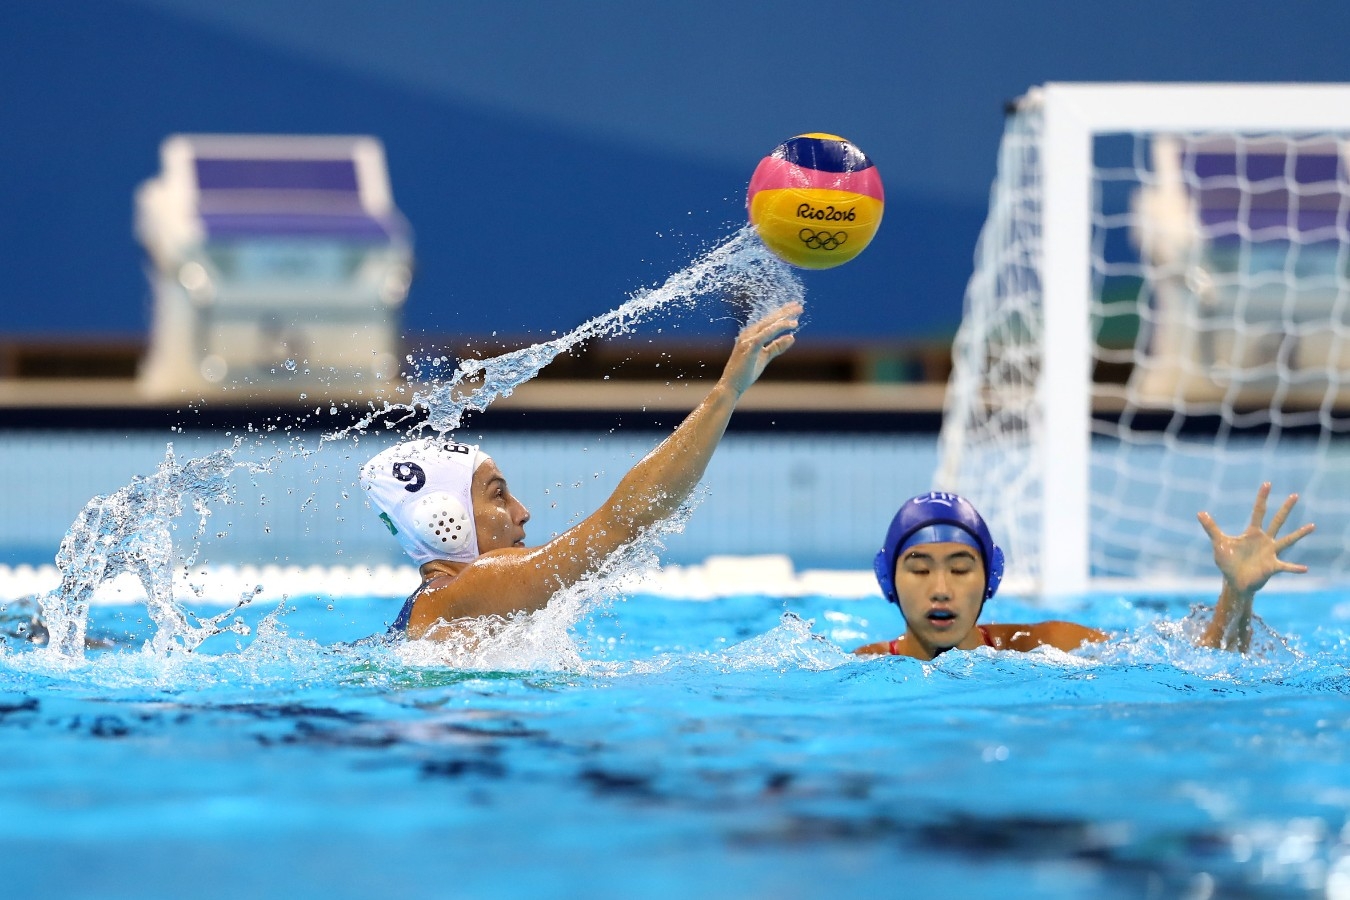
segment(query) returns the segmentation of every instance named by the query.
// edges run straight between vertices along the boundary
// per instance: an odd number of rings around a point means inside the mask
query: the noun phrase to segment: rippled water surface
[[[817,896],[890,884],[960,896],[1006,896],[1010,884],[1030,885],[1035,896],[1347,895],[1350,791],[1349,601],[1343,594],[1275,594],[1261,598],[1266,621],[1284,637],[1252,659],[1189,648],[1182,623],[1194,598],[1096,596],[1061,614],[1113,630],[1116,642],[1081,654],[952,652],[935,663],[852,657],[846,649],[897,632],[898,616],[878,599],[736,596],[695,603],[627,590],[591,595],[585,616],[548,611],[506,629],[526,666],[474,668],[472,654],[445,665],[442,648],[364,640],[393,616],[399,599],[299,597],[244,610],[250,634],[220,633],[192,653],[155,651],[141,605],[94,606],[89,635],[107,644],[73,663],[12,639],[0,657],[0,826],[15,860],[7,881],[24,891],[125,897],[170,890],[201,896],[307,893],[436,896],[598,895]],[[1044,618],[1045,612],[1003,597],[988,610],[991,621]]]

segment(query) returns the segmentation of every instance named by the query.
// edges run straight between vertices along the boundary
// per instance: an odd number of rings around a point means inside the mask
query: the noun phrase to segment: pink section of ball
[[[771,156],[763,159],[753,173],[747,195],[747,201],[761,190],[793,188],[817,188],[852,191],[884,202],[884,195],[881,179],[875,166],[855,172],[847,173],[825,172],[807,168]]]

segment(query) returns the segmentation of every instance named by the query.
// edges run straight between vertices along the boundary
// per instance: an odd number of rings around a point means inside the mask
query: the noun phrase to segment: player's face
[[[896,562],[895,583],[909,638],[925,650],[929,659],[950,648],[971,649],[984,643],[975,626],[982,608],[985,585],[984,568],[977,550],[962,543],[929,543],[914,546],[902,552]]]
[[[531,519],[528,510],[510,491],[506,481],[494,461],[488,460],[478,467],[474,475],[472,488],[477,539],[480,553],[503,548],[524,546],[525,524]]]

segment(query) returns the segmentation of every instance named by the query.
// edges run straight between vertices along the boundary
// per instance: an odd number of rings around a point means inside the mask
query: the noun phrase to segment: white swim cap
[[[362,467],[360,478],[372,501],[381,512],[381,518],[411,558],[419,565],[435,559],[470,562],[479,555],[473,516],[472,481],[477,468],[490,459],[476,446],[435,438],[427,438],[400,443],[381,452]]]

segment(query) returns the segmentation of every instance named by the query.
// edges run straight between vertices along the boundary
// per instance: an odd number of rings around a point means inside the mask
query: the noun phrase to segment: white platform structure
[[[400,311],[409,289],[413,264],[411,229],[393,203],[383,146],[370,136],[227,135],[175,135],[161,145],[162,170],[136,192],[136,234],[147,251],[154,304],[150,344],[139,373],[139,386],[148,396],[165,397],[243,387],[326,390],[334,393],[387,382],[398,374]]]
[[[1350,276],[1350,84],[1047,84],[1026,94],[1010,114],[955,350],[935,486],[972,497],[1009,553],[1009,582],[1048,597],[1077,594],[1117,578],[1163,584],[1206,579],[1217,586],[1210,548],[1194,517],[1202,508],[1233,529],[1245,525],[1258,482],[1271,479],[1276,493],[1302,494],[1295,522],[1315,521],[1319,530],[1296,547],[1296,559],[1327,579],[1350,577]]]

